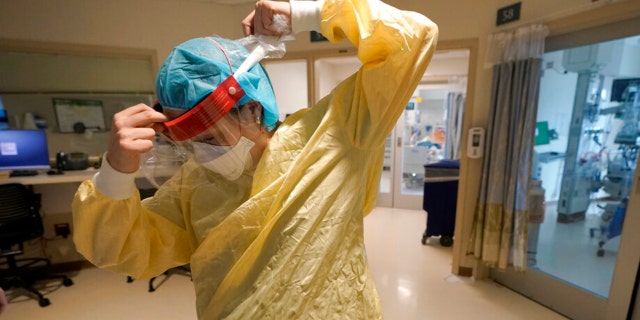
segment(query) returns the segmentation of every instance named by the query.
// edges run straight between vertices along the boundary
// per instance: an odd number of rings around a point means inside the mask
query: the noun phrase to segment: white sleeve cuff
[[[93,182],[97,190],[108,197],[117,200],[123,200],[128,198],[135,194],[136,188],[135,182],[136,172],[130,173],[123,173],[118,171],[111,167],[107,160],[105,152],[99,172],[94,175]]]
[[[294,34],[305,31],[320,31],[320,14],[324,0],[314,1],[298,1],[290,0],[291,9],[292,29]]]

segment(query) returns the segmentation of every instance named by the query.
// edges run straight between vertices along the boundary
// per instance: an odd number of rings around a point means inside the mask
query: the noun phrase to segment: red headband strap
[[[220,119],[245,96],[245,93],[232,74],[220,84],[217,88],[194,107],[177,118],[163,123],[165,129],[162,134],[175,141],[180,141],[192,138],[203,132]]]

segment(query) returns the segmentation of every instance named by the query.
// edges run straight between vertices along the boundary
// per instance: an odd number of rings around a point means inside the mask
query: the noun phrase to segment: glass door
[[[448,83],[439,85],[420,85],[414,97],[410,100],[395,128],[394,160],[396,174],[395,185],[393,191],[394,207],[398,208],[423,210],[423,196],[425,176],[425,165],[435,163],[444,159],[459,159],[460,132],[462,128],[462,112],[464,108],[464,90],[462,84]]]
[[[528,231],[528,268],[526,272],[491,272],[494,279],[573,319],[623,319],[626,315],[638,265],[637,234],[640,230],[638,187],[637,159],[640,140],[640,36],[620,39],[545,53],[543,58],[533,163],[532,181],[535,187],[530,190],[530,221]]]
[[[386,142],[385,158],[377,205],[381,206],[417,210],[423,210],[425,171],[424,166],[445,159],[459,159],[459,155],[469,59],[469,49],[437,51],[422,80]]]

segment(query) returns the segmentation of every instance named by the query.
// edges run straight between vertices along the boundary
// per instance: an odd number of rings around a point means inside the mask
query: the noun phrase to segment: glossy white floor
[[[425,223],[425,212],[377,208],[365,220],[365,234],[368,256],[385,311],[385,319],[392,320],[435,319],[561,319],[565,318],[522,296],[491,281],[474,281],[469,278],[460,278],[450,274],[451,248],[441,247],[436,239],[431,239],[425,247],[420,242]],[[87,268],[73,275],[74,286],[68,287],[51,287],[47,296],[51,301],[51,305],[45,308],[39,307],[36,301],[19,297],[13,298],[7,310],[0,318],[4,320],[81,319],[195,319],[193,287],[188,278],[173,274],[152,293],[147,292],[147,281],[128,283],[124,277],[93,268]]]

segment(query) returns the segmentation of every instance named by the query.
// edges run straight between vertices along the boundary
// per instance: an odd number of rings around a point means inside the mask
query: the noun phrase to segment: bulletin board
[[[74,127],[78,124],[82,124],[84,128],[91,128],[101,132],[106,128],[105,123],[103,105],[101,100],[62,99],[58,98],[54,98],[53,103],[60,133],[74,133]]]

